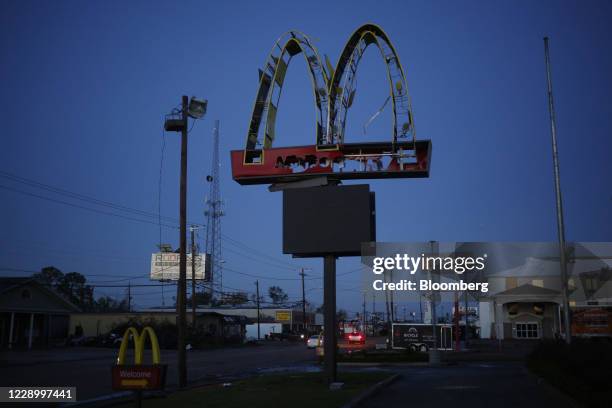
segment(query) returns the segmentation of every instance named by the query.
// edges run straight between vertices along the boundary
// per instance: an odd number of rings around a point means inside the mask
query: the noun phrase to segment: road
[[[0,370],[1,386],[77,386],[77,400],[89,399],[113,393],[111,386],[110,368],[117,356],[117,349],[79,347],[51,350],[0,352]],[[217,380],[221,378],[245,375],[263,370],[270,371],[284,367],[297,367],[312,364],[316,359],[314,350],[307,349],[304,344],[274,342],[258,346],[251,346],[206,350],[188,350],[188,376],[190,380]],[[168,364],[167,385],[176,385],[177,374],[176,369],[176,352],[164,350],[162,354],[162,363]]]
[[[438,408],[460,407],[531,408],[553,407],[558,408],[575,407],[570,400],[548,385],[538,382],[537,378],[529,374],[522,362],[492,362],[488,363],[470,363],[453,366],[427,367],[391,368],[401,375],[400,379],[365,401],[360,406],[371,408],[417,407]]]

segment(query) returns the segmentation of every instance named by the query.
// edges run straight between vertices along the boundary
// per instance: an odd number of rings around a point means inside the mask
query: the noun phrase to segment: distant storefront
[[[538,339],[552,339],[558,335],[560,326],[560,313],[561,295],[559,291],[529,284],[525,284],[520,286],[500,292],[486,300],[480,301],[480,312],[481,334],[482,338],[515,339],[523,340]]]

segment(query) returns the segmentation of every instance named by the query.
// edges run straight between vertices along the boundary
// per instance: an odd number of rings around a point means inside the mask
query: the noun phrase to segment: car
[[[365,336],[363,333],[359,332],[352,332],[354,333],[349,333],[346,337],[348,343],[356,343],[365,344]]]
[[[319,345],[319,341],[320,337],[319,335],[313,335],[308,338],[306,343],[308,348],[315,348]]]

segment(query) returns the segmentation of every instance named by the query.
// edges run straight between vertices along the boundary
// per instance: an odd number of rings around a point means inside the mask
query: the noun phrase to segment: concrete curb
[[[355,408],[359,406],[363,401],[369,398],[377,393],[385,387],[389,385],[396,380],[402,376],[399,374],[394,374],[386,379],[379,382],[361,393],[354,398],[346,404],[341,407],[344,408]]]
[[[442,362],[440,364],[432,365],[427,362],[342,362],[337,365],[343,367],[440,367],[453,365],[457,365],[456,363],[452,363]]]

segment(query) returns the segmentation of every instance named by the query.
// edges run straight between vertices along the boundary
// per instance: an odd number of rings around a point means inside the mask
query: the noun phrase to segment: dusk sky
[[[399,54],[407,78],[418,139],[432,139],[433,147],[431,178],[366,181],[376,193],[378,242],[450,241],[556,241],[557,235],[550,129],[546,90],[543,37],[549,35],[567,239],[573,241],[612,241],[612,3],[605,1],[441,1],[311,2],[4,1],[0,3],[0,109],[3,129],[0,156],[0,276],[27,276],[45,266],[83,273],[91,284],[147,283],[151,256],[160,240],[157,218],[92,203],[49,190],[49,186],[150,213],[158,213],[158,188],[163,137],[165,141],[161,189],[161,214],[178,219],[180,134],[162,132],[164,116],[180,103],[181,94],[209,99],[207,116],[195,124],[189,136],[188,220],[204,224],[204,201],[210,187],[205,179],[211,168],[212,129],[215,119],[220,121],[221,190],[227,215],[222,219],[225,287],[253,292],[256,275],[265,292],[270,285],[280,285],[293,301],[301,298],[298,267],[311,268],[306,285],[308,301],[322,302],[322,259],[294,259],[282,253],[282,193],[269,193],[266,186],[239,186],[231,177],[229,150],[243,149],[258,82],[258,73],[275,41],[287,30],[298,29],[312,38],[321,55],[327,54],[334,65],[351,32],[368,21],[384,28]],[[370,47],[358,70],[356,99],[348,115],[347,142],[391,139],[391,114],[389,105],[363,135],[363,125],[380,107],[389,93],[384,65],[377,49]],[[314,107],[307,67],[300,55],[291,61],[279,107],[275,146],[314,144]],[[361,307],[359,258],[341,258],[338,264],[338,307],[355,312]],[[136,307],[158,306],[162,301],[160,287],[133,289]],[[162,241],[178,247],[178,229],[162,227]],[[95,295],[124,296],[124,288],[96,288]],[[166,289],[164,296],[167,306],[176,292]]]

